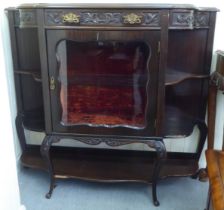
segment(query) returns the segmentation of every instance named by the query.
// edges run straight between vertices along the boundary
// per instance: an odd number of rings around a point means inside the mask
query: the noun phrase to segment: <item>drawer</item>
[[[59,10],[54,10],[50,9],[45,11],[45,25],[50,26],[113,26],[118,27],[122,26],[127,27],[133,26],[154,27],[160,27],[160,15],[159,11],[155,11],[131,10],[130,11],[124,10],[92,10],[94,9],[88,10],[67,9]]]

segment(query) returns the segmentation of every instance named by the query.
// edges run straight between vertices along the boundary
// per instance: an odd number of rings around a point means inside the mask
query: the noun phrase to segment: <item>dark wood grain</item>
[[[37,29],[25,28],[24,29],[16,28],[16,40],[18,53],[19,65],[17,69],[15,70],[23,69],[28,71],[39,70],[40,70],[40,53],[38,44]]]
[[[168,10],[164,10],[161,15],[161,28],[162,26],[161,34],[161,38],[160,36],[161,41],[158,49],[160,54],[159,66],[158,79],[157,83],[158,87],[158,92],[157,109],[156,128],[156,135],[159,136],[164,136],[164,122],[165,102],[165,71],[167,67],[168,46],[168,31],[169,17]]]
[[[44,101],[43,100],[44,109],[45,125],[45,129],[46,133],[51,133],[52,131],[51,114],[50,109],[51,111],[50,105],[51,107],[50,99],[49,94],[50,96],[49,89],[49,82],[48,78],[49,78],[48,68],[47,53],[46,38],[45,34],[45,30],[43,26],[44,18],[44,11],[40,9],[36,11],[38,12],[37,13],[38,35],[39,42],[40,56],[41,64],[40,62],[41,68],[41,77],[44,78],[45,78],[43,82],[42,80],[42,89]]]

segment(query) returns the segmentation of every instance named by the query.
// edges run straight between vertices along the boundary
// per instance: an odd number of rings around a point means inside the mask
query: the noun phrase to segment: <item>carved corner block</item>
[[[20,27],[33,27],[37,26],[37,19],[36,10],[32,9],[20,9],[18,14],[17,12],[17,16],[16,14],[15,16],[17,20],[16,21]]]
[[[192,10],[188,11],[173,11],[171,12],[170,21],[170,27],[177,28],[191,28],[189,29],[193,28],[194,18],[194,14]]]
[[[207,27],[209,26],[209,22],[210,14],[209,12],[196,12],[194,16],[194,23],[195,27]]]

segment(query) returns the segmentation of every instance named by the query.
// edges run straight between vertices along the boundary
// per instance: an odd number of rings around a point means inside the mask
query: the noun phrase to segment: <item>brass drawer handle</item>
[[[53,76],[51,76],[50,81],[50,90],[55,90],[55,80]]]
[[[62,16],[62,18],[64,23],[79,23],[80,21],[80,16],[75,14],[76,13],[68,13]]]
[[[124,20],[124,23],[127,24],[140,24],[141,22],[142,16],[138,15],[134,13],[131,13],[125,16],[123,16]]]

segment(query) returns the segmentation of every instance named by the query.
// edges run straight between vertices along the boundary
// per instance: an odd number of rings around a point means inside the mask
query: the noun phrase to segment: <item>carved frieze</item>
[[[112,12],[90,11],[73,11],[53,10],[48,10],[45,14],[45,19],[46,25],[66,25],[65,21],[63,21],[63,18],[66,14],[67,13],[74,16],[78,16],[79,17],[79,21],[71,23],[69,24],[78,25],[93,25],[98,25],[125,26],[136,25],[136,24],[144,26],[150,26],[159,27],[160,25],[160,21],[159,12],[136,12],[138,13],[133,12],[127,13],[129,12],[122,12],[116,11]]]
[[[83,24],[120,24],[121,22],[121,13],[116,13],[106,12],[102,13],[92,12],[86,12],[82,13],[82,18],[81,20]]]
[[[99,26],[103,25],[112,26],[132,26],[155,27],[160,27],[160,12],[156,11],[126,11],[109,11],[89,10],[91,11],[83,10],[61,10],[50,9],[45,11],[45,24],[49,26],[64,26],[68,25],[93,26]],[[191,28],[209,27],[210,13],[206,11],[202,11],[184,10],[185,11],[171,10],[169,18],[169,28],[173,29],[178,28],[193,29]],[[15,20],[15,24],[22,27],[33,27],[37,26],[37,17],[35,9],[20,9],[14,16]]]
[[[196,12],[194,16],[194,25],[197,27],[208,27],[209,25],[209,12]]]
[[[172,12],[171,25],[173,27],[182,27],[191,28],[193,27],[194,19],[194,15],[193,11],[189,11],[185,12]]]
[[[148,140],[142,140],[138,138],[138,140],[128,139],[124,139],[108,137],[90,137],[84,136],[86,137],[75,136],[77,137],[71,137],[78,141],[82,142],[89,145],[97,145],[103,143],[107,144],[108,146],[115,147],[126,145],[128,144],[139,143],[147,144],[149,147],[154,148],[157,152],[159,156],[159,157],[164,158],[166,155],[166,149],[164,144],[163,141],[159,140],[152,140],[154,139]]]

